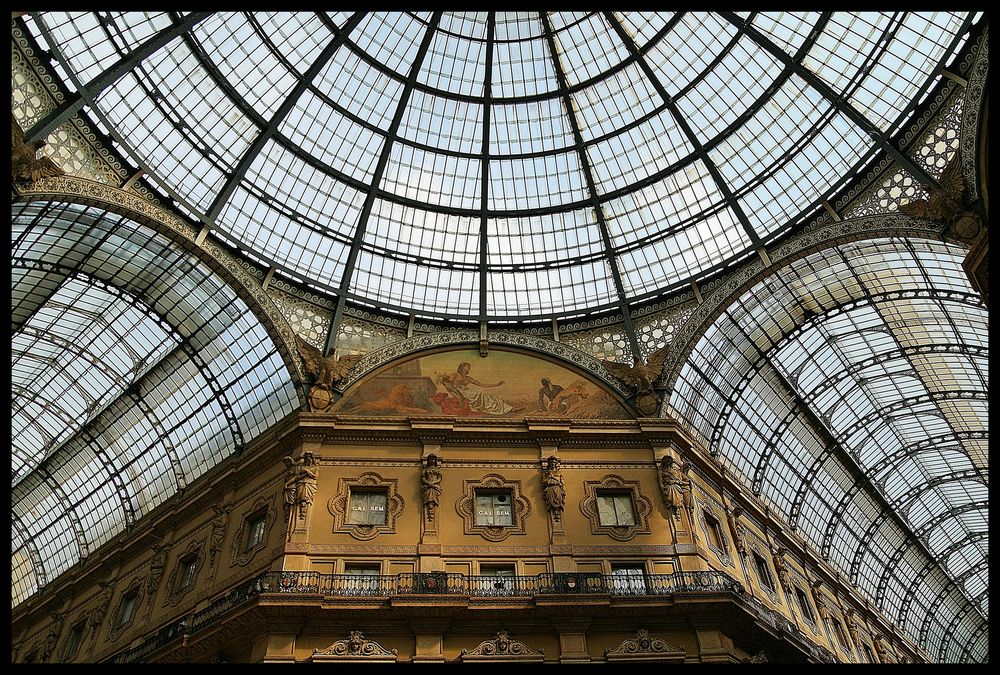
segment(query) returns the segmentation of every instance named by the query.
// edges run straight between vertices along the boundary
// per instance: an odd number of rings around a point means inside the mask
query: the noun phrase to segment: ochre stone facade
[[[384,662],[431,661],[595,662],[629,660],[678,662],[926,660],[884,618],[873,614],[832,569],[745,493],[674,422],[664,419],[629,420],[370,418],[304,412],[286,419],[241,456],[221,465],[180,499],[157,510],[131,535],[102,550],[16,609],[13,626],[14,661],[295,662],[309,661]],[[511,499],[509,524],[482,525],[481,506],[499,495]],[[371,501],[376,524],[352,524],[351,504]],[[543,479],[553,466],[561,473],[564,496],[543,492]],[[666,456],[678,467],[679,495],[670,493]],[[429,467],[440,473],[439,494],[421,482]],[[85,635],[72,655],[73,629],[82,623]],[[506,521],[505,500],[491,516]]]

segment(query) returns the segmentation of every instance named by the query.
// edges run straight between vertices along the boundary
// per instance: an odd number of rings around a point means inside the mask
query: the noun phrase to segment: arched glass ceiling
[[[350,299],[422,314],[490,318],[526,318],[623,307],[739,259],[786,230],[880,151],[953,56],[972,17],[967,13],[694,13],[592,12],[240,13],[46,12],[33,15],[27,25],[52,51],[65,84],[153,183],[224,239],[291,277]]]
[[[925,650],[944,661],[982,660],[987,655],[984,626],[988,616],[988,312],[961,269],[965,249],[935,241],[884,239],[842,245],[807,256],[776,271],[731,304],[702,337],[683,368],[670,399],[671,405],[709,440],[711,449],[742,475],[752,490],[772,504],[837,567]]]
[[[227,283],[198,260],[146,226],[95,207],[55,202],[14,203],[12,217],[12,604],[17,604],[113,537],[299,406],[285,365],[265,329]]]

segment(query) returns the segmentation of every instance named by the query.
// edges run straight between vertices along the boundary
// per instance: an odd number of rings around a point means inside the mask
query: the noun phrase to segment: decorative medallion
[[[685,650],[672,645],[661,639],[652,637],[647,629],[639,628],[636,634],[636,638],[624,640],[618,647],[606,649],[604,653],[606,658],[609,662],[620,661],[646,661],[683,662],[686,656]]]
[[[472,650],[462,649],[459,658],[462,662],[482,662],[487,661],[496,662],[542,663],[544,659],[544,649],[536,650],[530,647],[523,642],[511,639],[507,631],[499,630],[493,640],[485,640]]]

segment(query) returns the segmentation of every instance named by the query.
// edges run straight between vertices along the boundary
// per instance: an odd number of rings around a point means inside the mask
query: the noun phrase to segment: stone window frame
[[[755,542],[751,542],[749,546],[754,577],[756,577],[760,590],[764,593],[773,604],[778,605],[782,604],[778,590],[780,587],[780,583],[772,569],[771,556],[769,552],[763,551],[759,545]],[[759,556],[768,570],[771,587],[768,587],[760,576],[754,556]]]
[[[618,541],[627,541],[639,534],[651,534],[649,518],[652,513],[652,502],[642,494],[639,480],[627,480],[617,474],[607,474],[597,481],[584,481],[584,497],[580,504],[581,511],[590,521],[592,534],[602,534],[607,535]],[[598,493],[604,491],[630,493],[636,521],[635,525],[601,525],[597,504]]]
[[[87,612],[82,612],[76,617],[76,621],[70,622],[70,629],[63,643],[60,657],[62,662],[69,662],[80,655],[80,651],[86,640],[87,633],[86,628]],[[72,635],[78,627],[80,630],[80,639],[75,648],[74,653],[70,654],[71,640]]]
[[[327,507],[334,519],[332,532],[349,534],[356,539],[363,541],[371,540],[382,534],[396,534],[396,521],[404,510],[405,502],[398,489],[399,478],[385,478],[375,472],[365,472],[355,478],[338,478],[337,494],[328,501]],[[382,524],[349,524],[351,489],[371,490],[376,489],[384,489],[386,493],[386,522]]]
[[[139,612],[139,609],[142,603],[145,577],[140,577],[136,576],[129,584],[121,594],[113,612],[108,637],[108,641],[114,641],[128,628],[132,626]],[[132,614],[127,621],[122,621],[122,615],[125,605],[125,599],[131,595],[135,595],[135,602]]]
[[[810,595],[801,582],[801,578],[797,578],[792,584],[793,590],[791,594],[795,596],[796,602],[796,609],[798,609],[802,619],[812,630],[814,634],[819,634],[819,620],[817,610],[813,605],[813,601]]]
[[[175,562],[174,567],[168,579],[167,586],[169,593],[163,602],[165,606],[174,606],[197,585],[198,575],[204,566],[205,558],[205,547],[206,539],[199,539],[190,543],[178,556]],[[177,588],[178,578],[182,571],[184,561],[188,560],[193,554],[195,558],[195,565],[191,583],[183,588]]]
[[[526,520],[531,511],[530,501],[524,496],[521,480],[508,480],[499,474],[488,474],[477,480],[463,480],[463,493],[456,502],[455,509],[463,519],[464,527],[463,531],[467,535],[478,535],[490,541],[497,542],[502,541],[512,535],[522,535],[526,533]],[[511,495],[512,524],[503,526],[479,525],[475,524],[476,502],[476,490],[483,491],[509,491]]]
[[[718,510],[713,503],[699,500],[698,519],[703,531],[706,545],[719,559],[726,566],[734,566],[729,538],[723,525],[725,519],[719,515]],[[721,549],[713,544],[709,532],[710,527],[709,518],[715,521],[718,526],[715,530],[720,539]]]
[[[232,559],[230,566],[245,566],[255,557],[258,552],[266,547],[272,528],[277,519],[277,512],[270,497],[261,497],[257,498],[248,509],[243,512],[239,525],[233,538],[232,547]],[[264,534],[262,540],[253,546],[245,549],[247,530],[250,520],[264,511],[265,519]]]

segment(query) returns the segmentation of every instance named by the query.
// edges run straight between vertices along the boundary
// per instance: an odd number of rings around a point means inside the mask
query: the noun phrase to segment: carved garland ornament
[[[269,540],[270,531],[277,519],[277,513],[271,497],[260,497],[242,514],[240,524],[234,535],[232,543],[232,557],[230,566],[245,566],[254,558],[257,553],[265,548]],[[247,529],[250,519],[260,513],[263,510],[265,517],[264,534],[260,542],[249,548],[244,549],[247,536]]]
[[[488,474],[480,480],[463,480],[463,495],[456,501],[456,510],[463,519],[465,534],[477,534],[491,541],[497,542],[502,541],[512,534],[521,535],[525,534],[525,522],[531,511],[531,504],[523,495],[520,481],[509,481],[499,474]],[[511,502],[511,525],[503,526],[476,525],[476,490],[483,491],[509,491]]]
[[[585,497],[580,504],[581,512],[590,519],[592,534],[605,534],[619,541],[627,541],[639,534],[650,534],[649,516],[652,512],[652,502],[641,494],[638,481],[628,481],[616,474],[608,474],[598,481],[584,481]],[[601,523],[597,502],[598,494],[604,491],[626,493],[630,496],[635,518],[635,525],[605,525]]]
[[[368,472],[356,478],[339,478],[337,495],[329,500],[328,509],[334,518],[333,532],[349,534],[356,539],[364,541],[370,540],[381,534],[394,534],[396,530],[396,521],[403,511],[405,503],[398,491],[398,479],[386,479],[376,473]],[[385,491],[385,522],[381,524],[354,524],[349,522],[351,510],[351,492],[366,489]]]
[[[357,630],[351,630],[347,639],[334,642],[331,646],[323,650],[314,649],[309,660],[314,662],[331,661],[346,662],[389,663],[396,662],[398,658],[397,649],[387,650],[375,641],[365,639],[361,631]]]
[[[485,640],[472,650],[462,649],[459,658],[463,662],[481,662],[486,661],[499,662],[542,663],[544,659],[544,649],[536,650],[522,642],[511,638],[506,630],[499,630],[493,640]]]
[[[618,647],[606,649],[604,653],[606,658],[609,662],[618,661],[636,661],[683,662],[686,656],[685,650],[672,645],[661,639],[652,637],[647,629],[639,628],[636,634],[636,638],[624,640]]]

